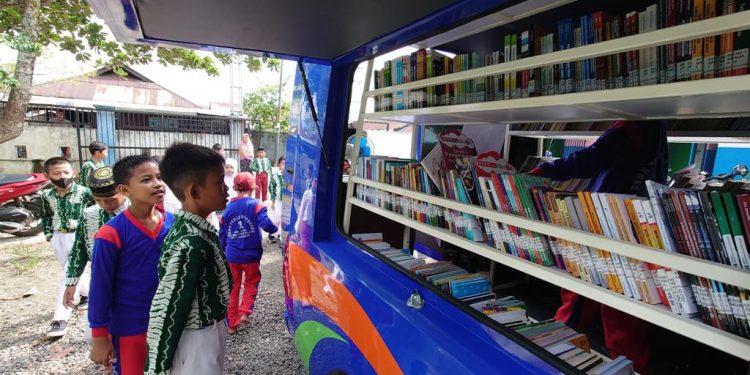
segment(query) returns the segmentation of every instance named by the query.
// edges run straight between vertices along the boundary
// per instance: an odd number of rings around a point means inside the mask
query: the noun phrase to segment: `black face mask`
[[[59,179],[50,179],[51,183],[60,188],[64,189],[68,189],[71,185],[74,179],[70,178],[61,178]]]

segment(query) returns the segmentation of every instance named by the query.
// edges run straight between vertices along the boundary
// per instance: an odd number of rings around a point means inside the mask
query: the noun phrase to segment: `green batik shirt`
[[[104,162],[97,163],[92,160],[88,160],[82,165],[78,178],[78,184],[88,187],[87,179],[91,172],[97,169],[105,166]]]
[[[281,200],[282,196],[282,190],[284,185],[284,181],[282,172],[278,171],[273,173],[270,179],[269,186],[269,193],[271,201],[277,200]]]
[[[159,284],[152,302],[147,337],[148,350],[145,370],[145,374],[166,374],[170,370],[174,355],[184,329],[202,329],[215,323],[224,325],[232,281],[216,229],[206,220],[194,214],[181,210],[175,213],[175,220],[164,242],[158,268]]]
[[[94,239],[97,231],[106,223],[117,215],[121,213],[130,206],[130,201],[126,198],[123,203],[115,212],[111,213],[105,210],[96,204],[85,209],[79,221],[79,228],[76,232],[75,240],[71,251],[68,258],[68,263],[66,271],[66,286],[76,286],[80,277],[83,273],[86,265],[92,258]]]
[[[270,174],[272,170],[270,161],[266,158],[256,158],[258,157],[254,158],[250,167],[252,171],[258,173],[265,172],[269,174]]]
[[[82,214],[83,210],[94,203],[93,197],[88,188],[77,184],[73,183],[69,191],[62,196],[58,195],[54,187],[43,191],[42,196],[41,214],[43,229],[46,239],[49,241],[55,231],[70,233],[74,232],[78,226],[78,220]]]

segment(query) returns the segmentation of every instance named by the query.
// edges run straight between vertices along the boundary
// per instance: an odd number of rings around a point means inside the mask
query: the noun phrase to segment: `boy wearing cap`
[[[75,290],[79,282],[88,283],[88,278],[81,280],[87,263],[91,260],[96,232],[106,223],[129,207],[130,202],[119,190],[114,180],[111,167],[103,167],[96,170],[88,176],[87,182],[96,205],[86,208],[79,221],[79,228],[76,232],[73,247],[69,255],[66,270],[66,289],[63,304],[72,308],[76,306],[75,301]]]
[[[79,185],[88,186],[88,177],[93,171],[104,166],[104,161],[108,156],[108,146],[102,142],[94,141],[88,147],[91,154],[91,158],[83,164],[79,173],[78,179]]]
[[[234,281],[231,291],[228,309],[228,334],[234,334],[240,324],[248,323],[248,317],[252,314],[254,301],[257,295],[261,274],[259,268],[260,260],[263,252],[260,228],[269,233],[275,233],[277,228],[268,217],[266,208],[263,203],[251,197],[255,188],[255,179],[250,173],[242,172],[237,175],[234,180],[234,186],[237,196],[231,200],[222,214],[219,234],[221,245],[225,249],[227,261]],[[244,284],[244,292],[240,303],[240,290]]]
[[[255,177],[257,186],[254,197],[261,200],[261,202],[265,202],[267,198],[268,179],[272,169],[270,161],[266,158],[266,154],[263,147],[259,147],[251,165],[251,169],[256,175]]]

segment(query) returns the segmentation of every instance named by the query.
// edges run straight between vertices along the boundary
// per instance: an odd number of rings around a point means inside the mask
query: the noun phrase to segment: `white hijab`
[[[226,165],[230,165],[234,167],[234,173],[231,175],[224,175],[224,180],[225,184],[228,188],[229,192],[228,193],[230,199],[235,197],[236,193],[233,187],[234,183],[234,179],[238,173],[238,164],[236,160],[232,158],[228,158],[224,161]]]

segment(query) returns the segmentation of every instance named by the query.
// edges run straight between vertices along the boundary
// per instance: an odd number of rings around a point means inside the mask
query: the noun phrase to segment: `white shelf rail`
[[[687,273],[712,279],[750,290],[750,272],[714,262],[677,253],[671,253],[633,243],[625,242],[594,234],[570,228],[526,218],[519,216],[490,210],[483,208],[417,192],[357,177],[351,177],[349,182],[368,186],[395,194],[481,217],[494,221],[582,244],[590,247],[607,251],[643,261],[679,270]]]
[[[674,143],[750,143],[750,131],[714,130],[708,130],[704,131],[667,131],[668,141]],[[536,131],[514,130],[507,133],[511,136],[515,136],[542,139],[582,139],[595,140],[605,132],[603,131],[546,131],[542,130]]]
[[[702,322],[672,313],[665,305],[650,305],[627,297],[576,278],[557,268],[542,266],[501,252],[488,246],[468,240],[453,234],[446,230],[430,226],[365,202],[354,197],[349,197],[348,202],[369,211],[434,237],[453,244],[492,260],[571,291],[675,332],[745,360],[750,360],[750,340],[732,334],[702,323]],[[462,207],[453,207],[460,210]]]
[[[366,96],[372,96],[438,85],[452,82],[472,79],[566,62],[603,56],[639,49],[649,48],[671,43],[686,41],[719,34],[743,30],[750,27],[750,10],[736,13],[648,32],[583,46],[517,60],[449,74],[445,75],[367,91]]]

